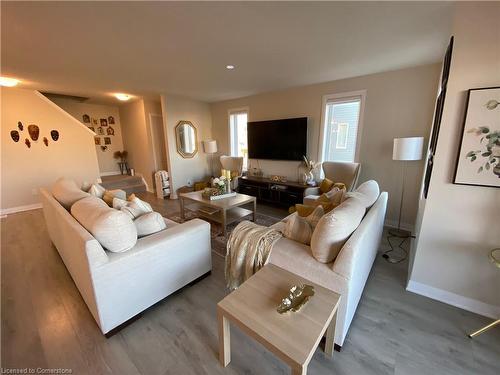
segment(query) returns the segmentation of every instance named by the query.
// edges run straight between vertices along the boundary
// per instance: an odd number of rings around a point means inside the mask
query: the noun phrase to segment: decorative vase
[[[309,184],[313,182],[314,182],[314,175],[312,171],[312,170],[307,172],[307,181],[305,181]]]

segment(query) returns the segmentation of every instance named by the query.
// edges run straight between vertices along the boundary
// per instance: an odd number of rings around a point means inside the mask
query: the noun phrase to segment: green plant
[[[482,126],[470,129],[467,132],[481,137],[479,142],[483,148],[479,150],[472,150],[467,153],[465,157],[469,159],[472,162],[476,161],[478,158],[482,158],[483,164],[478,168],[477,173],[480,173],[491,170],[500,178],[500,131],[491,131],[487,126]]]
[[[128,152],[124,150],[122,151],[118,151],[114,152],[114,155],[113,155],[115,159],[121,159],[119,160],[123,163],[125,163],[127,159],[128,153]]]

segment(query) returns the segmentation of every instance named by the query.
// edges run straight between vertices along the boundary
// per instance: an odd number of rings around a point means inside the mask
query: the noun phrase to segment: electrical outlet
[[[32,194],[33,196],[37,196],[38,194],[38,189],[34,188],[32,190]]]

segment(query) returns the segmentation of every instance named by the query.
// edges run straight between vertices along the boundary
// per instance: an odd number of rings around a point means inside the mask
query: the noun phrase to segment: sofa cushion
[[[296,212],[297,212],[298,215],[302,217],[306,217],[312,213],[315,209],[317,207],[313,205],[297,204],[293,207],[292,205],[291,209],[290,207],[291,213]]]
[[[63,178],[59,178],[54,184],[52,188],[52,193],[55,199],[64,207],[69,210],[74,203],[80,200],[89,196],[89,194],[81,190],[74,181],[69,179]]]
[[[324,215],[316,226],[311,238],[311,247],[312,253],[316,260],[323,263],[331,262],[338,254],[342,247],[349,237],[356,229],[359,225],[366,211],[365,207],[356,199],[348,199],[329,213]]]
[[[323,206],[325,213],[329,212],[334,208],[341,204],[344,199],[345,193],[345,189],[339,189],[338,187],[334,187],[328,192],[323,194],[316,200],[316,204]]]
[[[312,233],[312,228],[307,219],[296,214],[290,217],[286,223],[284,227],[283,234],[286,238],[305,244],[309,244],[311,239]]]
[[[324,179],[323,179],[319,187],[321,193],[325,193],[331,190],[334,185],[334,182],[327,178],[326,178]]]
[[[97,184],[92,184],[88,192],[91,195],[102,199],[106,189],[99,184],[95,183]]]
[[[113,207],[113,200],[114,198],[118,198],[124,200],[126,200],[126,193],[124,190],[118,189],[114,189],[116,190],[106,190],[102,198],[108,205],[108,206]]]
[[[93,196],[91,196],[80,200],[71,206],[71,213],[78,222],[93,235],[96,240],[106,249],[112,252],[122,252],[130,249],[135,246],[137,239],[137,232],[136,227],[131,218],[123,212],[111,208],[102,200]]]
[[[360,185],[354,192],[350,192],[346,194],[346,199],[355,198],[368,209],[373,205],[378,198],[380,194],[379,186],[377,182],[373,180],[369,180]]]
[[[121,211],[125,212],[133,220],[144,214],[148,213],[153,212],[152,208],[150,204],[146,202],[141,200],[134,195],[131,200],[130,197],[127,205],[121,208]]]
[[[160,231],[166,228],[166,223],[163,218],[159,213],[155,212],[151,212],[140,216],[133,221],[136,227],[138,236],[141,237],[149,235]]]

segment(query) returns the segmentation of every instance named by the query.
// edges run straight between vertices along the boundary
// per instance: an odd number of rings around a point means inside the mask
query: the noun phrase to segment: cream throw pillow
[[[88,191],[89,194],[102,199],[104,194],[106,190],[105,188],[98,184],[92,184],[89,190]]]
[[[140,216],[133,221],[136,227],[138,236],[141,237],[149,235],[160,231],[166,228],[166,224],[164,219],[159,213],[155,212],[151,212]]]
[[[324,263],[328,263],[335,259],[338,254],[347,240],[359,225],[366,211],[365,207],[356,199],[347,199],[343,203],[321,218],[314,231],[311,238],[311,248],[314,258],[320,262]]]
[[[113,200],[114,198],[118,198],[124,200],[126,200],[126,192],[120,189],[116,189],[112,190],[106,190],[102,198],[108,205],[108,206],[112,207],[113,205]]]
[[[52,194],[55,199],[64,207],[69,210],[74,203],[80,200],[89,196],[89,194],[81,190],[73,180],[64,178],[59,178],[52,187]]]
[[[350,192],[346,194],[346,199],[355,198],[360,201],[361,205],[362,203],[367,210],[375,203],[378,198],[380,194],[379,186],[377,182],[373,180],[369,180],[360,185],[354,192]]]
[[[71,208],[71,214],[84,228],[88,230],[101,245],[106,249],[112,252],[124,252],[134,247],[137,241],[137,233],[136,226],[128,215],[120,211],[111,208],[102,200],[96,197],[90,196],[75,203]]]
[[[123,207],[125,207],[128,203],[126,200],[114,197],[112,203],[112,207],[115,209],[119,210]]]

